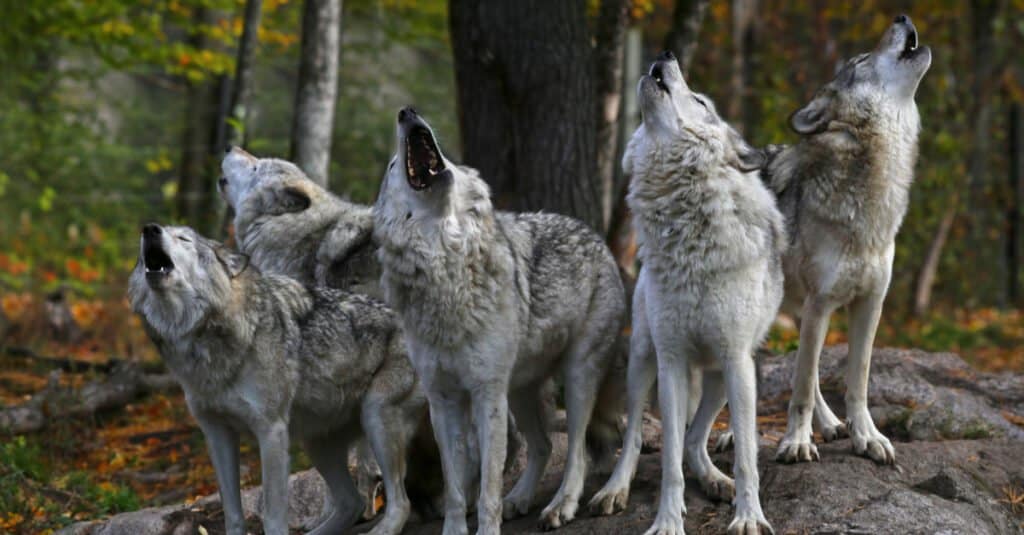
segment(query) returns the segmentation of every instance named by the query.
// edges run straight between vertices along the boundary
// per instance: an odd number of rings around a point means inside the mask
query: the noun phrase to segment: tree
[[[258,32],[262,9],[262,0],[247,0],[244,13],[243,28],[242,35],[238,45],[235,69],[235,74],[228,112],[228,119],[225,125],[226,133],[219,144],[222,146],[243,145],[246,138],[245,124],[252,90],[251,84],[253,58],[258,38]]]
[[[609,227],[618,190],[615,186],[616,167],[619,161],[619,127],[622,98],[625,31],[629,22],[630,0],[602,0],[596,26],[594,57],[595,70],[597,131],[596,160],[602,198],[602,220],[603,228]]]
[[[683,75],[687,74],[697,47],[699,33],[710,0],[677,0],[673,11],[672,26],[664,41],[664,49],[673,51],[679,62]]]
[[[490,185],[498,206],[519,210],[547,210],[573,216],[600,230],[604,228],[601,183],[595,162],[596,134],[594,67],[587,26],[585,0],[495,0],[487,2],[452,0],[449,5],[449,19],[457,85],[457,100],[464,162],[479,169]]]
[[[342,7],[341,0],[305,0],[301,38],[301,54],[291,138],[291,159],[312,179],[322,185],[327,185],[338,82],[338,67],[340,48],[341,16]]]
[[[755,123],[750,95],[750,86],[753,69],[753,58],[755,35],[755,25],[758,6],[757,0],[733,0],[731,5],[732,9],[732,37],[733,41],[732,64],[730,83],[730,98],[728,108],[728,115],[741,133],[750,138]]]

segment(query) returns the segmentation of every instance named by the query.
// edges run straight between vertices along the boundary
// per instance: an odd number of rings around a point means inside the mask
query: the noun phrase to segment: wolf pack
[[[235,250],[185,227],[146,224],[128,290],[129,301],[185,394],[186,403],[206,438],[222,501],[227,534],[247,532],[239,488],[239,434],[255,435],[261,462],[263,532],[288,534],[289,446],[297,440],[326,484],[329,496],[311,534],[342,533],[367,514],[367,473],[380,474],[386,503],[371,535],[400,534],[411,514],[444,516],[444,535],[468,533],[467,514],[475,511],[477,534],[499,534],[502,521],[529,513],[552,455],[551,421],[560,392],[568,447],[560,485],[539,515],[543,529],[569,524],[579,511],[588,465],[616,462],[608,482],[588,501],[592,514],[609,515],[625,509],[640,453],[643,412],[655,383],[663,428],[660,494],[656,517],[646,534],[684,533],[684,460],[706,495],[735,505],[730,534],[773,533],[759,502],[754,354],[781,309],[801,322],[787,430],[775,458],[786,463],[818,460],[812,428],[827,442],[848,435],[854,453],[884,464],[895,464],[895,447],[875,426],[866,401],[871,348],[892,273],[895,237],[907,208],[921,120],[913,96],[932,59],[908,16],[899,15],[872,51],[853,57],[788,121],[800,140],[789,146],[752,147],[721,117],[708,97],[691,90],[671,52],[659,54],[636,88],[643,121],[628,143],[623,160],[641,267],[632,300],[628,363],[617,363],[616,341],[626,326],[626,299],[619,268],[601,236],[574,218],[548,213],[510,213],[494,208],[487,183],[475,170],[447,160],[429,123],[409,106],[397,113],[397,145],[373,207],[346,202],[307,178],[295,164],[229,148],[217,187],[234,214]],[[828,407],[818,384],[818,361],[833,310],[847,305],[849,329],[844,422]],[[713,447],[734,449],[733,480],[716,466],[707,453],[712,425],[727,403],[730,425]],[[526,462],[511,490],[502,497],[503,476],[520,446],[513,438],[522,435]]]

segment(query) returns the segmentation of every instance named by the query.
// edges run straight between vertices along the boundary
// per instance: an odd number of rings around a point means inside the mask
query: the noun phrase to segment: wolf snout
[[[656,57],[657,61],[675,61],[676,58],[671,50],[666,50],[662,52]]]
[[[417,111],[411,106],[406,106],[399,110],[398,115],[398,121],[403,122],[409,121],[415,119],[418,115]]]
[[[907,15],[903,14],[898,14],[894,19],[894,23],[899,24],[908,24],[910,23],[910,19]]]
[[[147,238],[156,238],[160,236],[162,232],[161,227],[157,224],[153,223],[149,223],[143,226],[143,236]]]

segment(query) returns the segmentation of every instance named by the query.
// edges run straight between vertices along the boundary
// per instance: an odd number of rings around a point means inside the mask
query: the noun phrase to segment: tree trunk
[[[235,77],[233,82],[225,138],[219,146],[226,149],[231,146],[244,146],[248,135],[246,128],[246,122],[252,87],[251,83],[253,58],[258,40],[258,30],[260,23],[262,8],[262,0],[247,0],[244,13],[243,31],[238,46],[235,69]]]
[[[597,156],[597,172],[600,180],[602,197],[602,229],[607,229],[610,223],[616,191],[614,185],[618,155],[619,122],[623,88],[624,37],[629,17],[630,0],[603,0],[597,20],[594,51],[595,81],[597,92]]]
[[[988,153],[991,143],[991,96],[996,62],[994,57],[993,22],[998,11],[998,2],[994,0],[971,0],[971,35],[970,46],[973,71],[971,87],[971,100],[974,104],[969,115],[973,119],[970,132],[971,140],[966,183],[962,189],[970,191],[983,182],[987,173]],[[941,257],[959,208],[958,195],[954,195],[953,200],[939,224],[917,278],[914,300],[914,314],[919,318],[924,317],[930,308],[933,287]]]
[[[340,48],[341,0],[306,0],[304,6],[301,41],[301,54],[292,131],[291,158],[310,178],[325,187],[327,183],[338,80],[338,68]]]
[[[448,6],[456,78],[460,128],[465,163],[480,170],[500,207],[518,210],[544,210],[574,216],[600,231],[603,227],[601,180],[597,173],[594,72],[587,26],[585,0],[495,0],[481,3],[474,0],[452,0]]]
[[[1010,197],[1008,201],[1007,217],[1006,258],[1008,280],[1007,281],[1007,291],[1008,305],[1024,308],[1024,297],[1021,290],[1022,222],[1022,211],[1021,204],[1024,199],[1024,116],[1019,102],[1010,103],[1009,121],[1008,151],[1009,169],[1008,176]]]
[[[696,50],[700,29],[709,4],[709,0],[677,0],[674,8],[672,26],[664,41],[664,48],[673,52],[678,59],[683,75],[687,74]]]
[[[206,77],[198,81],[186,79],[186,101],[181,161],[176,199],[176,206],[178,217],[201,232],[207,233],[214,222],[214,183],[208,175],[210,156],[214,151],[218,120],[219,84],[217,79]],[[208,26],[214,23],[215,14],[207,7],[197,7],[193,15],[194,26]],[[201,30],[189,35],[188,43],[198,50],[208,49],[211,44]]]
[[[631,223],[631,216],[625,198],[628,192],[629,178],[622,170],[620,161],[616,161],[614,182],[615,202],[607,236],[607,241],[620,269],[629,280],[636,277],[636,258],[637,247],[635,233]],[[643,51],[642,34],[640,28],[635,27],[629,29],[626,34],[624,49],[624,71],[625,87],[622,100],[621,112],[622,118],[619,124],[619,144],[616,154],[622,154],[626,144],[639,124],[639,108],[634,83],[639,77],[643,68]]]
[[[754,119],[751,109],[749,90],[750,80],[752,76],[752,58],[754,46],[755,28],[754,23],[757,10],[757,0],[732,0],[732,36],[733,42],[732,71],[730,83],[731,93],[728,108],[728,116],[738,128],[741,134],[749,137],[752,133]]]

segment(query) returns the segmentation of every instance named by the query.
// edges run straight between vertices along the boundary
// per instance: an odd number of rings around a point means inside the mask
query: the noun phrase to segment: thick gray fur
[[[351,442],[365,434],[382,469],[388,498],[386,514],[373,530],[376,535],[399,534],[411,508],[404,487],[406,445],[422,415],[424,402],[393,314],[384,304],[362,295],[323,288],[308,288],[295,280],[278,274],[263,274],[245,258],[187,228],[146,225],[139,260],[130,278],[128,297],[171,372],[182,385],[189,408],[204,432],[218,479],[228,534],[246,533],[239,492],[238,432],[252,432],[258,440],[262,466],[264,531],[269,534],[288,534],[287,513],[288,446],[290,437],[300,440],[330,489],[333,512],[313,533],[337,533],[352,525],[362,513],[363,504],[347,470],[345,452]],[[154,266],[173,264],[170,269],[154,270]]]
[[[480,493],[477,503],[478,533],[498,534],[502,517],[524,514],[529,508],[551,451],[541,390],[553,374],[564,374],[569,443],[566,471],[557,494],[542,513],[542,523],[552,529],[574,519],[585,474],[585,432],[624,317],[624,293],[615,261],[599,236],[579,221],[553,214],[517,214],[498,212],[492,207],[488,185],[471,169],[455,165],[444,158],[428,125],[409,108],[400,114],[397,153],[388,168],[375,209],[375,234],[382,271],[382,285],[389,303],[400,315],[413,362],[427,393],[435,435],[441,448],[446,487],[445,535],[466,534],[467,497],[462,482],[475,469],[466,466],[465,437],[474,423],[480,444]],[[501,473],[505,458],[507,412],[509,407],[526,439],[529,463],[513,490],[501,501]],[[423,163],[416,175],[428,185],[414,190],[408,136],[419,130],[415,151],[430,144],[431,165]]]

